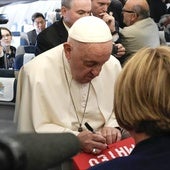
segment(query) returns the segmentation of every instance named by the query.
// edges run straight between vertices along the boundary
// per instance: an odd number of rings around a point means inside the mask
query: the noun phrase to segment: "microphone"
[[[7,134],[9,135],[4,134],[0,135],[0,165],[2,165],[0,169],[3,170],[46,170],[50,168],[53,168],[57,166],[61,163],[69,159],[80,151],[80,143],[77,137],[74,135],[70,133],[55,133],[38,134],[23,133],[19,134]]]

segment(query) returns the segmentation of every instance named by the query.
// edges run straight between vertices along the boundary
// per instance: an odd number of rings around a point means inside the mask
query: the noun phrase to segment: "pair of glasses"
[[[135,12],[130,10],[122,9],[122,13],[126,12],[127,13],[135,13]]]

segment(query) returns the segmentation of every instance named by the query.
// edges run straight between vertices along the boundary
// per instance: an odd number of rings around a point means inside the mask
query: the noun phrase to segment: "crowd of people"
[[[56,133],[69,132],[75,134],[80,141],[82,151],[88,154],[98,155],[111,144],[130,136],[134,138],[136,146],[129,156],[115,159],[90,168],[91,170],[108,169],[139,169],[137,168],[153,170],[156,168],[168,170],[169,166],[169,162],[170,120],[170,105],[168,84],[170,83],[170,51],[169,47],[161,44],[159,30],[159,22],[165,13],[160,12],[159,18],[154,14],[153,7],[158,1],[140,0],[128,0],[124,1],[114,0],[61,0],[61,18],[47,27],[44,15],[40,13],[36,13],[32,15],[32,21],[35,29],[26,33],[29,44],[35,46],[35,53],[36,57],[23,66],[20,70],[17,79],[17,93],[15,109],[15,118],[18,132],[35,133]],[[16,48],[11,46],[12,34],[7,28],[1,27],[1,29],[0,68],[13,69],[15,57]],[[95,130],[94,134],[86,128],[85,123],[87,121]],[[159,3],[166,5],[167,2],[160,0]],[[166,7],[166,15],[168,10]]]

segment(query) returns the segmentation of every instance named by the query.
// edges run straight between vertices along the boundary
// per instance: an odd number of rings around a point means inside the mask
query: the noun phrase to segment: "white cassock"
[[[18,131],[23,132],[52,133],[65,132],[71,132],[77,135],[79,133],[77,130],[79,126],[76,114],[71,100],[62,62],[63,46],[62,44],[45,52],[36,57],[22,67],[19,73],[18,79],[17,96],[15,114],[15,119],[18,125]],[[109,126],[113,127],[118,126],[113,110],[114,90],[114,84],[121,70],[121,66],[119,62],[115,57],[111,56],[110,58],[103,66],[99,76],[94,78],[91,82],[89,97],[85,113],[83,118],[84,105],[87,93],[87,84],[80,84],[73,80],[70,87],[72,92],[76,108],[78,112],[78,116],[82,124],[83,129],[85,129],[84,123],[87,122],[96,130],[100,130],[104,126]],[[69,82],[72,80],[69,66],[64,54],[63,56],[66,70]]]

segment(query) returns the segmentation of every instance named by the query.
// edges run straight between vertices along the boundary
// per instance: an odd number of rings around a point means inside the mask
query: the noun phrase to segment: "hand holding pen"
[[[96,134],[95,130],[90,126],[88,122],[84,122],[86,123],[84,124],[88,130],[95,134]],[[96,152],[96,151],[95,147],[92,152]],[[107,148],[110,148],[108,146],[107,144]]]
[[[86,124],[84,124],[88,130],[92,132],[92,133],[96,133],[92,127],[86,122],[84,123]]]

